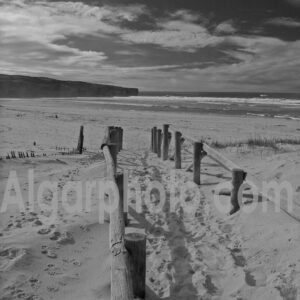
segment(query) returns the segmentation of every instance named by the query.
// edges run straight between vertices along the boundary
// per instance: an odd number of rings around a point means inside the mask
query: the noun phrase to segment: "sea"
[[[298,121],[300,121],[300,93],[252,93],[230,92],[140,92],[138,96],[122,97],[108,97],[58,98],[12,99],[0,99],[0,104],[8,105],[12,101],[19,101],[25,105],[29,100],[31,104],[37,101],[41,104],[41,102],[55,107],[55,103],[66,106],[71,105],[87,107],[87,105],[98,109],[102,108],[137,111],[146,110],[156,112],[172,112],[198,114],[219,114],[263,117],[288,119]]]

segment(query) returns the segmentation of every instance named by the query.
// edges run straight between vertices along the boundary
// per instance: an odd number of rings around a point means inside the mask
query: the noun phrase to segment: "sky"
[[[77,80],[97,83],[136,87],[143,91],[263,92],[300,92],[300,0],[102,0],[61,1],[31,0],[0,0],[0,73],[48,77],[65,80]]]

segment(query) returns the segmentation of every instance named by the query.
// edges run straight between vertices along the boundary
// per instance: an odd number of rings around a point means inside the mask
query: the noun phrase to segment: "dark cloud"
[[[300,32],[299,28],[300,20],[299,0],[150,0],[104,0],[60,1],[0,0],[0,67],[2,72],[15,73],[26,73],[31,68],[32,73],[71,79],[77,79],[95,82],[113,82],[125,85],[131,85],[153,90],[158,89],[171,90],[175,88],[185,90],[209,89],[218,90],[265,90],[300,91],[298,80],[300,73]]]

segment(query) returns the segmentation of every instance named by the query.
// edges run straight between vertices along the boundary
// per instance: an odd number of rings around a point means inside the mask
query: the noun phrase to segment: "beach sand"
[[[232,147],[219,151],[249,172],[247,178],[259,185],[263,180],[290,181],[293,187],[294,210],[291,217],[282,211],[276,212],[272,202],[248,203],[245,207],[253,212],[240,211],[231,217],[215,208],[213,192],[219,183],[229,181],[232,175],[208,158],[204,159],[201,168],[201,188],[190,186],[185,190],[180,191],[192,178],[192,173],[183,170],[192,162],[192,146],[186,141],[184,145],[183,169],[175,171],[173,161],[164,162],[149,151],[151,127],[168,123],[173,124],[185,134],[208,141],[228,141],[243,140],[255,136],[280,137],[300,137],[300,121],[294,120],[223,114],[192,114],[188,112],[155,112],[147,110],[121,109],[72,102],[72,106],[63,101],[16,100],[12,101],[1,101],[0,138],[0,153],[3,158],[10,151],[35,151],[36,158],[1,160],[1,178],[0,193],[2,202],[10,170],[17,172],[24,203],[32,199],[27,195],[30,188],[28,180],[28,169],[34,170],[34,196],[40,184],[46,180],[58,183],[60,192],[69,181],[99,180],[105,177],[105,167],[100,149],[105,129],[108,125],[122,126],[124,130],[124,149],[119,156],[119,168],[129,170],[129,184],[136,182],[142,189],[142,198],[145,198],[147,188],[151,182],[158,181],[164,186],[166,193],[166,205],[156,212],[145,208],[145,214],[138,214],[131,208],[131,223],[137,223],[145,229],[147,236],[147,299],[285,299],[300,299],[300,228],[297,220],[300,216],[300,147],[293,145],[285,145],[279,150],[257,147]],[[58,220],[55,225],[46,225],[46,210],[36,209],[33,214],[26,210],[23,214],[16,206],[10,205],[7,211],[0,214],[0,299],[110,299],[110,264],[108,223],[100,224],[96,196],[89,211],[85,210],[71,214],[59,206]],[[56,147],[76,148],[80,125],[84,125],[86,152],[82,155],[61,155]],[[138,199],[134,189],[129,189],[129,202],[133,207]],[[50,205],[54,195],[45,192],[41,201],[46,205]],[[175,206],[173,211],[169,208],[181,196],[186,207]],[[221,202],[226,206],[229,202],[229,196],[221,196]],[[176,181],[175,187],[169,183],[175,175]],[[267,212],[263,212],[263,204],[267,208]],[[85,193],[82,201],[86,205]]]

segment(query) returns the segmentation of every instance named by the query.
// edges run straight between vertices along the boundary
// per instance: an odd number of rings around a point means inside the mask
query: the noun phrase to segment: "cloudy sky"
[[[54,78],[113,84],[140,88],[141,90],[180,91],[247,91],[300,92],[300,0],[103,0],[59,1],[35,0],[0,0],[0,73],[9,74],[21,74],[35,76],[46,76]]]

